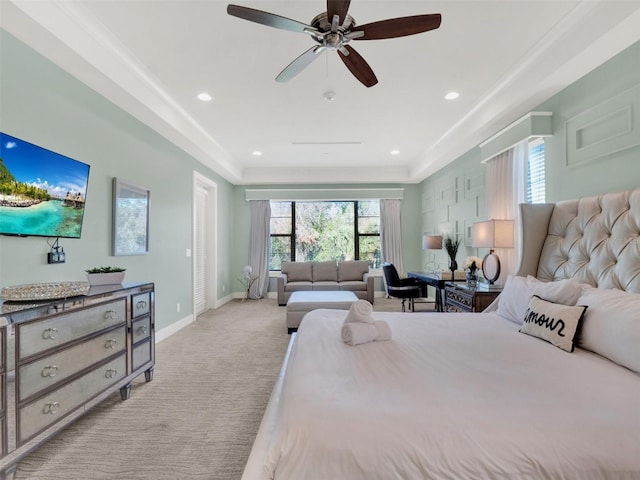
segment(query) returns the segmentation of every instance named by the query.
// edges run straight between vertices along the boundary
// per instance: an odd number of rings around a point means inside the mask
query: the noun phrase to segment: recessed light
[[[399,155],[400,153],[400,151],[396,149],[390,151],[390,154],[396,156],[394,155]]]
[[[456,92],[452,91],[452,92],[447,93],[444,98],[448,100],[452,100],[456,99],[460,96],[458,92]]]
[[[261,156],[262,154],[262,152],[257,150],[255,151],[254,151],[251,153],[255,156]]]
[[[205,92],[198,94],[197,97],[200,100],[204,102],[208,102],[212,100],[213,98],[211,95]]]

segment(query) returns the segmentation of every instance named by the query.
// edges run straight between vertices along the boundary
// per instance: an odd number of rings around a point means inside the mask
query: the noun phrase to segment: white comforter
[[[518,326],[494,314],[423,314],[375,313],[374,318],[387,320],[393,332],[393,340],[350,347],[341,341],[340,328],[347,311],[317,310],[305,316],[293,347],[286,373],[276,428],[265,467],[268,478],[292,480],[381,479],[546,479],[621,479],[640,478],[640,376],[592,353],[579,349],[570,354],[538,339],[519,333]]]

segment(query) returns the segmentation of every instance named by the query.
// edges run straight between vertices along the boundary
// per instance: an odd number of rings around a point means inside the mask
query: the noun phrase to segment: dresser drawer
[[[149,338],[151,334],[151,321],[150,317],[146,317],[133,322],[132,332],[133,338],[133,344],[135,344],[146,338]]]
[[[132,371],[134,371],[141,367],[150,361],[152,357],[151,354],[151,342],[146,342],[137,346],[133,350],[132,363]]]
[[[42,390],[49,387],[102,360],[126,348],[126,324],[122,326],[79,344],[73,347],[19,367],[17,372],[18,400],[21,401]]]
[[[132,318],[140,317],[149,313],[150,311],[150,292],[144,292],[146,293],[139,294],[132,296]]]
[[[59,389],[19,409],[18,416],[19,427],[17,436],[19,445],[23,443],[58,421],[84,403],[97,395],[126,376],[126,356],[123,352],[121,356],[75,380],[65,385]]]
[[[95,306],[54,317],[17,325],[16,331],[19,348],[19,360],[41,352],[106,328],[115,326],[126,321],[126,299],[123,298],[115,301]]]
[[[446,298],[447,302],[455,302],[468,309],[469,312],[473,307],[473,295],[451,290],[446,290]]]

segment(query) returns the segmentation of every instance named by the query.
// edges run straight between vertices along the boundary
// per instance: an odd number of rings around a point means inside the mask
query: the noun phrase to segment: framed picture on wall
[[[140,255],[149,253],[149,220],[150,190],[129,183],[118,178],[113,178],[112,239],[112,255],[116,256],[127,255]]]

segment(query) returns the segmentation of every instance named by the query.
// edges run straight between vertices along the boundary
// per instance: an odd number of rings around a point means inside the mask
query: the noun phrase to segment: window
[[[381,260],[380,235],[380,216],[378,199],[364,201],[345,201],[271,202],[271,221],[270,270],[280,270],[283,261],[318,261],[367,260],[372,268],[379,268]]]
[[[270,257],[269,270],[280,270],[282,262],[295,260],[292,248],[294,244],[295,216],[295,203],[291,202],[270,202],[271,209],[270,232]]]
[[[530,140],[528,146],[527,182],[527,188],[526,197],[528,203],[545,203],[545,157],[544,142],[543,138],[538,137]]]

